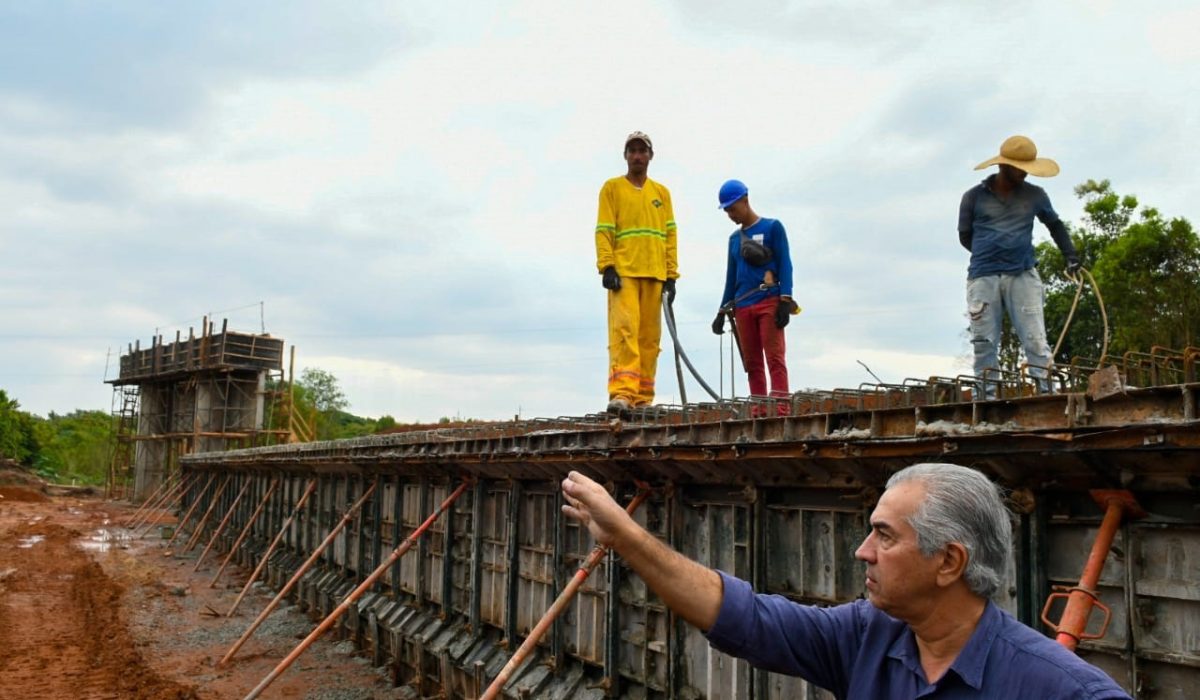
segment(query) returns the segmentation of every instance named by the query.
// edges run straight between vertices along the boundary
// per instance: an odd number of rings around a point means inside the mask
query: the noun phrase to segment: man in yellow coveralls
[[[648,166],[653,157],[652,141],[647,134],[636,130],[625,139],[624,156],[628,167],[626,175],[607,180],[600,191],[595,237],[598,270],[602,276],[602,286],[608,290],[609,372],[607,413],[626,416],[631,408],[652,404],[654,398],[657,361],[660,349],[662,292],[667,291],[669,303],[674,300],[678,270],[676,228],[670,194],[666,187],[648,177]]]

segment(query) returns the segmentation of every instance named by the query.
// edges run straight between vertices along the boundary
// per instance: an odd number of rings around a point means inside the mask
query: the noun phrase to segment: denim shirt
[[[927,683],[921,666],[915,636],[907,624],[887,615],[863,599],[833,607],[805,606],[776,595],[755,594],[748,583],[719,571],[724,583],[724,595],[718,619],[705,636],[713,647],[768,670],[798,676],[847,700],[908,700],[913,698],[954,699],[1090,700],[1129,699],[1129,695],[1104,673],[1049,638],[1029,628],[989,601],[973,634],[945,674],[934,684]]]
[[[971,231],[971,254],[968,272],[969,279],[996,274],[1018,274],[1035,266],[1035,257],[1032,239],[1033,222],[1035,217],[1048,226],[1059,219],[1044,189],[1023,181],[1004,199],[997,197],[992,188],[995,175],[990,176],[964,194],[960,206],[958,231]]]

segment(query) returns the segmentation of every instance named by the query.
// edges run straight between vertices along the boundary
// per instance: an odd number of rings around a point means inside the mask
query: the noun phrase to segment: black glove
[[[621,286],[621,281],[619,276],[616,271],[614,266],[607,266],[603,271],[602,287],[603,287],[612,291],[618,291]]]
[[[713,333],[717,335],[723,335],[725,322],[725,314],[723,311],[719,311],[711,326]]]
[[[663,288],[666,292],[668,305],[672,305],[676,295],[676,279],[667,279],[663,284]]]
[[[1077,276],[1082,266],[1078,257],[1072,256],[1067,259],[1067,264],[1066,269],[1067,275],[1073,278]]]
[[[790,321],[791,312],[793,308],[793,302],[789,299],[783,299],[781,298],[775,310],[775,324],[778,328],[782,329],[786,327]]]

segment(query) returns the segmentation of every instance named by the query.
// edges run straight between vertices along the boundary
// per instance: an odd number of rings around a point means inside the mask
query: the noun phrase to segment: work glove
[[[668,279],[663,283],[663,288],[667,295],[667,301],[668,305],[672,305],[676,295],[676,279]]]
[[[1081,263],[1078,257],[1072,256],[1067,261],[1066,271],[1067,275],[1073,278],[1078,276],[1081,268]]]
[[[719,335],[723,335],[725,322],[725,314],[723,311],[719,311],[712,323],[711,327],[714,334]]]
[[[793,302],[789,299],[785,299],[781,298],[775,310],[775,324],[777,328],[782,329],[786,327],[790,321],[791,313],[793,309]]]
[[[614,266],[608,266],[604,268],[602,282],[603,287],[612,291],[618,291],[621,286],[621,281],[619,276],[616,271]]]

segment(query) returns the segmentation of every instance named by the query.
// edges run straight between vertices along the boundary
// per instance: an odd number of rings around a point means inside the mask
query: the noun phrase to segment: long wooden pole
[[[193,503],[184,516],[177,525],[175,531],[167,543],[168,548],[173,543],[183,529],[193,513],[197,508],[216,476],[215,471],[209,478],[205,485],[197,495]]]
[[[541,639],[554,621],[565,609],[595,567],[610,550],[605,545],[597,544],[558,597],[531,631],[522,644],[505,665],[479,700],[494,700],[508,681]],[[649,490],[641,490],[631,501],[626,509],[628,513],[633,514],[649,494]]]
[[[197,524],[193,533],[183,549],[184,553],[192,550],[201,538],[202,534],[207,523],[219,502],[221,497],[228,486],[232,479],[232,475],[227,475],[222,482],[220,487],[210,499],[210,503],[203,516]]]
[[[285,658],[244,699],[251,700],[257,697],[330,627],[334,624],[341,615],[386,572],[388,568],[408,552],[428,527],[471,485],[469,480],[464,482],[451,494],[440,505],[398,548],[394,550],[384,562],[343,600],[339,606]]]
[[[378,484],[378,478],[363,495],[348,509],[339,522],[328,534],[301,567],[300,566],[290,579],[216,665],[220,667],[227,663],[265,620],[290,591],[293,587],[315,563],[340,532],[347,526],[359,509],[375,490]]]
[[[233,616],[251,586],[257,579],[273,552],[288,530],[307,500],[315,490],[317,482],[315,477],[309,480],[307,488],[294,507],[293,511],[285,521],[274,539],[262,557],[237,598],[227,613],[227,617]]]
[[[236,511],[238,505],[252,483],[253,479],[247,475],[246,481],[211,537],[207,545],[199,557],[194,567],[193,571],[197,571],[218,538]]]
[[[209,587],[215,587],[217,581],[236,552],[251,530],[254,524],[273,494],[279,482],[279,478],[274,478],[264,496],[230,549],[226,557],[210,582]]]

